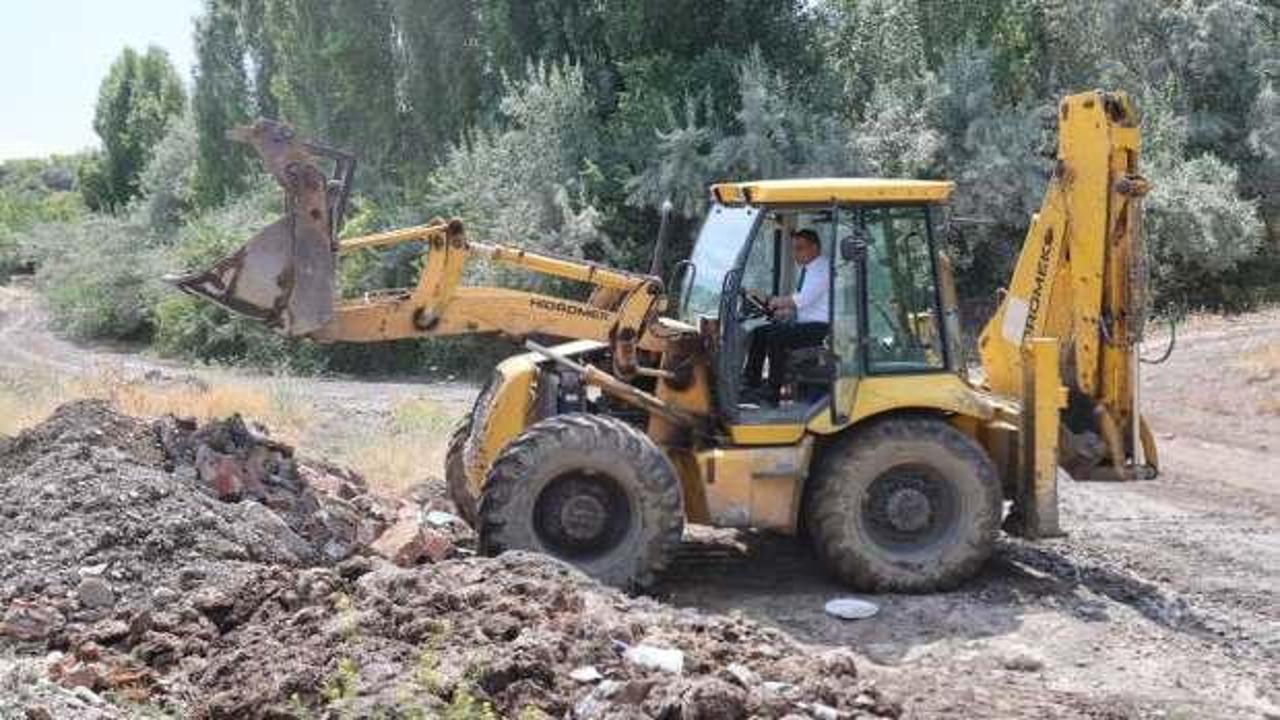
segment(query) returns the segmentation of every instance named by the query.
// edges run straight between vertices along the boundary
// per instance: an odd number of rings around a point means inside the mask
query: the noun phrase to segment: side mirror
[[[840,240],[839,248],[841,257],[843,261],[860,263],[865,262],[867,255],[867,239],[865,233],[861,232],[855,232],[854,234],[847,236]]]

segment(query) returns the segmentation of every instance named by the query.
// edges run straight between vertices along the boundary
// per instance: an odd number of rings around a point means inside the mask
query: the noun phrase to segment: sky
[[[91,125],[98,87],[112,61],[126,45],[142,51],[150,44],[165,49],[189,88],[194,54],[192,38],[193,21],[202,6],[202,0],[9,0],[0,4],[0,160],[71,152],[99,146]]]

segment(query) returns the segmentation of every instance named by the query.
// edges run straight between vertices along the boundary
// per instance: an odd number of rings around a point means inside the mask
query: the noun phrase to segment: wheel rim
[[[887,549],[899,552],[910,552],[929,548],[947,536],[955,526],[958,516],[957,497],[950,483],[934,469],[923,465],[907,464],[894,467],[882,473],[872,482],[864,499],[862,510],[867,530],[873,541]]]
[[[586,560],[606,554],[618,546],[628,534],[631,524],[631,502],[618,481],[603,473],[588,471],[574,471],[554,477],[539,495],[534,507],[534,529],[540,541],[556,555],[577,560]]]

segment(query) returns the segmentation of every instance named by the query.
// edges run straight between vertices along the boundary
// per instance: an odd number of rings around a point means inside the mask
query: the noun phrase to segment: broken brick
[[[401,567],[410,567],[424,560],[437,562],[446,558],[452,549],[452,542],[443,534],[424,527],[417,516],[402,514],[398,520],[378,537],[370,546],[373,551]]]
[[[0,623],[0,635],[24,641],[42,641],[61,629],[64,623],[64,617],[56,608],[25,600],[14,600]]]

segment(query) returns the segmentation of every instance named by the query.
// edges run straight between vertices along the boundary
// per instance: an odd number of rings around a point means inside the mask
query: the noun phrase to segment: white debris
[[[824,607],[826,613],[838,618],[848,620],[854,620],[870,618],[877,614],[879,610],[879,606],[869,601],[852,597],[834,599],[826,603]]]
[[[627,649],[624,654],[625,659],[637,665],[660,670],[676,674],[683,674],[684,656],[680,650],[647,645],[636,645]]]
[[[433,510],[426,513],[425,519],[428,524],[433,526],[442,527],[465,522],[457,516],[447,512],[437,510]]]
[[[569,673],[570,678],[581,683],[594,683],[600,681],[604,677],[595,666],[583,666],[575,669]]]
[[[108,563],[105,562],[100,564],[92,565],[82,567],[78,570],[78,574],[81,578],[92,576],[102,576],[107,569]]]

